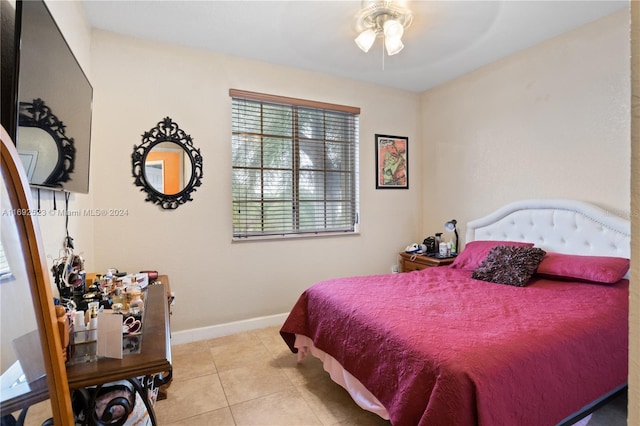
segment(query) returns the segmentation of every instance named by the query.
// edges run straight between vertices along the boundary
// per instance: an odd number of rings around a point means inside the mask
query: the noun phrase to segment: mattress
[[[554,425],[600,396],[623,385],[627,380],[628,314],[628,279],[607,285],[535,277],[525,288],[474,280],[468,270],[439,267],[408,273],[334,279],[318,283],[301,294],[281,330],[282,337],[294,353],[296,334],[308,337],[317,348],[329,355],[371,392],[386,409],[393,425],[473,425],[492,426],[501,424],[536,425]]]

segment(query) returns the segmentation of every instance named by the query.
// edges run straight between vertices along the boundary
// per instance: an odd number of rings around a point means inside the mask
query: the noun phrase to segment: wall
[[[488,65],[462,77],[426,92],[422,95],[423,163],[438,183],[426,187],[423,202],[425,221],[424,234],[432,234],[453,216],[462,224],[460,235],[465,235],[465,222],[485,215],[508,202],[526,198],[576,198],[595,203],[619,215],[629,217],[630,170],[629,123],[629,34],[628,11],[621,11],[610,16]]]
[[[630,155],[630,69],[629,11],[622,11],[482,68],[424,93],[422,99],[423,138],[425,146],[423,153],[424,164],[435,166],[430,173],[438,177],[438,185],[426,186],[423,201],[425,216],[425,233],[431,233],[449,218],[456,217],[462,225],[460,235],[464,236],[466,222],[489,213],[507,202],[525,198],[576,198],[596,203],[616,214],[632,220],[632,262],[630,320],[629,424],[640,424],[640,400],[637,395],[640,384],[639,344],[640,276],[640,148],[638,66],[638,25],[634,32],[634,97],[633,160]],[[635,20],[640,20],[637,3],[632,1]]]
[[[632,24],[631,28],[632,64],[632,113],[631,117],[632,123],[631,131],[632,141],[631,145],[632,157],[631,201],[632,221],[632,264],[630,293],[629,340],[630,344],[629,353],[630,364],[629,369],[629,384],[628,425],[640,424],[640,6],[638,2],[631,2],[632,13],[631,18]]]
[[[181,331],[287,312],[304,289],[319,280],[341,276],[390,272],[398,252],[417,237],[416,230],[421,229],[420,198],[421,193],[419,95],[208,52],[146,41],[96,30],[92,35],[92,63],[94,90],[94,156],[101,160],[92,170],[94,208],[126,209],[126,216],[95,218],[95,263],[97,272],[112,267],[131,272],[153,268],[170,276],[172,289],[177,295],[171,327],[175,337]],[[231,243],[231,101],[228,94],[230,88],[240,89],[360,107],[360,184],[361,222],[359,235],[321,238]],[[203,181],[190,202],[173,211],[165,211],[145,200],[145,194],[133,184],[131,158],[134,145],[141,144],[141,134],[150,129],[168,115],[193,138],[203,157]],[[410,190],[375,190],[374,133],[408,136],[410,143]]]

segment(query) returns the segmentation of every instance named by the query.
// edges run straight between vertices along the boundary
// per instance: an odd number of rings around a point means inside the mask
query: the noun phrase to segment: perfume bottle
[[[123,294],[122,293],[122,289],[120,288],[116,288],[112,297],[112,303],[115,304],[120,304],[122,308],[125,304],[125,298]]]
[[[98,316],[98,312],[99,302],[91,302],[88,304],[89,308],[89,323],[87,328],[88,332],[87,340],[92,341],[97,341]]]
[[[138,319],[141,319],[144,308],[144,302],[142,298],[142,291],[138,285],[135,285],[130,288],[131,299],[129,302],[129,313]]]

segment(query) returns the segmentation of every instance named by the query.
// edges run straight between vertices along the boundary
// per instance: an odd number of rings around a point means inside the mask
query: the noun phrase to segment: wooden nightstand
[[[448,265],[452,263],[456,258],[446,258],[442,259],[421,255],[417,255],[404,252],[400,252],[399,272],[408,272],[433,267]]]

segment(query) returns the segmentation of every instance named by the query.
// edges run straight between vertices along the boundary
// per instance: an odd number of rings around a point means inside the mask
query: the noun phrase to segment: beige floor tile
[[[281,328],[281,325],[275,325],[277,326],[272,326],[254,330],[252,331],[258,338],[262,338],[265,336],[279,336],[279,332]]]
[[[206,341],[202,340],[203,341],[199,341],[177,345],[172,345],[171,350],[172,356],[201,351],[207,351],[209,347]]]
[[[261,363],[253,363],[244,367],[236,368],[220,372],[219,377],[228,401],[231,405],[275,393],[280,392],[293,387],[292,383],[280,369],[273,365],[271,360],[266,360]]]
[[[355,403],[346,390],[339,385],[333,382],[328,374],[323,378],[310,382],[297,388],[321,422],[325,425],[332,425],[338,422],[357,417],[363,410]]]
[[[339,422],[334,424],[333,426],[391,426],[391,423],[387,420],[383,419],[376,414],[363,410],[355,416]]]
[[[268,350],[268,351],[274,355],[278,355],[284,352],[291,352],[283,339],[280,334],[279,331],[281,327],[277,326],[278,327],[271,327],[263,329],[257,330],[254,332],[256,335],[265,346]]]
[[[159,424],[165,424],[191,417],[222,408],[228,405],[220,382],[217,374],[208,375],[181,381],[174,381],[168,389],[167,394],[167,399],[159,401],[155,404],[155,409]]]
[[[298,363],[296,354],[289,352],[280,354],[275,360],[276,364],[278,365],[291,381],[294,386],[304,385],[305,384],[321,378],[328,377],[328,373],[326,373],[320,360],[312,356],[308,356]]]
[[[247,426],[251,425],[256,426],[286,426],[290,425],[295,426],[313,426],[322,424],[305,401],[298,391],[292,388],[286,391],[274,394],[237,404],[231,406],[231,411],[238,426]]]
[[[210,339],[205,341],[210,348],[240,344],[259,343],[260,339],[252,332],[244,332],[226,336]]]
[[[210,348],[217,371],[220,372],[236,368],[244,367],[249,364],[266,360],[271,360],[272,356],[264,345],[253,335],[254,339],[241,340],[233,344],[215,345]]]
[[[206,345],[205,350],[188,352],[181,352],[177,354],[172,354],[173,377],[174,381],[190,379],[196,377],[217,373],[212,354]]]
[[[166,426],[236,426],[231,412],[231,410],[227,407],[208,412],[195,416],[187,418],[174,422],[162,425]]]
[[[40,426],[45,421],[53,416],[51,406],[51,402],[48,398],[47,400],[33,405],[28,408],[26,416],[24,423],[25,426]],[[18,412],[12,413],[15,419],[18,419],[20,412],[19,410]]]

